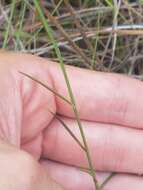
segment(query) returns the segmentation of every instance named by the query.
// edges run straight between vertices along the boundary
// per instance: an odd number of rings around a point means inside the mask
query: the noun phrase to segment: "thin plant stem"
[[[24,18],[26,11],[27,5],[24,1],[22,2],[21,13],[20,17],[19,21],[20,19],[18,31],[16,33],[17,42],[19,42],[16,44],[20,45],[21,41],[20,42],[21,35],[23,31],[23,28]],[[25,49],[23,45],[22,45],[20,49],[20,50],[24,51]]]
[[[103,188],[108,182],[108,181],[116,175],[116,173],[112,172],[103,182],[100,186],[101,189],[103,189]]]
[[[7,43],[10,30],[12,20],[14,13],[16,2],[16,0],[12,0],[11,6],[10,17],[8,24],[7,29],[5,33],[4,40],[2,47],[2,48],[6,48]]]
[[[53,44],[55,51],[60,62],[60,65],[65,79],[69,94],[71,100],[72,106],[77,122],[81,135],[85,149],[86,149],[86,154],[90,170],[91,170],[91,172],[95,187],[96,190],[100,190],[97,179],[96,180],[96,175],[95,171],[93,167],[92,160],[90,154],[90,153],[86,139],[83,129],[80,119],[79,114],[77,109],[75,100],[70,83],[68,77],[63,61],[63,58],[56,42],[53,35],[53,32],[50,26],[49,25],[48,21],[46,20],[42,10],[38,1],[37,0],[33,0],[35,6],[39,14],[41,21],[42,22],[45,29],[47,33],[49,38]]]

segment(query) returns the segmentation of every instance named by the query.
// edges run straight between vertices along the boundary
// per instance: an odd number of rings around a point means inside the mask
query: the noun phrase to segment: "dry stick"
[[[107,13],[111,11],[113,9],[109,7],[95,7],[93,8],[84,9],[78,10],[77,9],[76,14],[80,15],[81,18],[86,17],[93,16],[97,14],[98,12],[102,12],[106,13],[107,11]],[[55,16],[54,18],[59,21],[65,21],[66,19],[70,19],[70,21],[74,19],[72,18],[70,13],[66,13],[64,14],[63,14],[58,17]],[[41,26],[42,24],[41,22],[37,22],[37,23],[34,24],[36,25],[30,26],[25,27],[25,32],[27,32],[31,31],[31,27],[32,29],[34,28],[35,30]],[[50,24],[51,26],[51,22],[49,19],[48,21]]]
[[[112,38],[112,29],[111,32],[107,41],[106,46],[105,44],[105,49],[103,53],[103,55],[101,59],[101,63],[103,66],[103,62],[105,57],[108,50],[108,48]]]
[[[134,46],[135,49],[133,53],[133,57],[136,57],[137,55],[138,50],[138,46],[140,38],[140,36],[137,36],[137,39],[135,40],[136,42]],[[128,75],[130,75],[131,77],[134,67],[135,67],[136,59],[133,58],[131,61],[130,66],[131,64],[129,71],[128,70]],[[140,23],[142,23],[142,19],[140,16],[138,19],[139,24]],[[142,11],[142,8],[140,3],[139,6],[140,11]],[[130,6],[129,9],[130,11]]]
[[[80,17],[80,18],[93,16],[101,12],[102,13],[107,13],[112,11],[114,9],[110,7],[106,7],[104,6],[102,7],[94,7],[83,9],[77,10],[75,13],[81,16]],[[42,25],[41,22],[38,22],[34,24],[35,25],[25,27],[24,30],[26,32],[28,32],[32,30],[36,30],[38,28]],[[65,13],[67,14],[60,15],[59,17],[55,17],[55,19],[58,19],[56,20],[61,21],[67,19],[73,19],[69,13]],[[137,5],[137,3],[131,3],[130,6],[132,7],[136,7]],[[125,9],[127,8],[126,6],[122,6],[121,9]],[[48,22],[50,22],[49,19]]]
[[[135,25],[135,24],[133,25],[118,25],[113,31],[113,28],[112,27],[104,28],[100,30],[94,30],[90,32],[86,32],[87,36],[87,38],[95,38],[97,33],[98,34],[100,35],[103,34],[107,34],[112,33],[110,32],[116,33],[121,36],[124,35],[143,35],[143,25],[137,24],[139,25]],[[33,49],[26,51],[28,50],[24,50],[23,52],[27,52],[36,53],[38,55],[40,55],[45,52],[52,50],[55,47],[52,45],[47,46],[49,47],[41,48]],[[73,39],[71,40],[75,42],[80,40],[83,39],[83,36],[79,36],[81,35],[80,34],[72,36]],[[57,43],[58,47],[62,47],[67,45],[68,44],[70,43],[67,41],[61,42],[63,41],[60,41]],[[104,38],[103,36],[102,38]],[[103,59],[103,56],[102,57]],[[102,60],[101,61],[102,63]]]
[[[56,7],[57,6],[54,0],[51,0],[51,2],[53,5],[54,11],[56,9],[57,15],[60,16],[58,9],[57,10]]]
[[[80,17],[76,13],[72,7],[69,2],[69,0],[64,0],[65,3],[68,9],[71,14],[71,15],[74,19],[74,21],[76,25],[76,26],[79,30],[81,34],[81,35],[83,38],[83,39],[85,42],[88,48],[92,53],[93,55],[94,53],[94,49],[92,45],[89,40],[89,38],[88,38],[86,33],[82,26],[81,27],[80,21]],[[96,60],[99,64],[100,62],[99,58],[96,57],[97,60]],[[92,60],[91,61],[92,63]]]
[[[132,75],[133,70],[136,62],[135,59],[132,59],[130,65],[131,65],[129,69],[128,74],[129,76]],[[134,41],[136,41],[135,45],[135,49],[133,53],[133,57],[137,55],[138,49],[138,44],[140,37],[138,36],[136,40]]]
[[[126,7],[127,5],[128,9],[129,9],[138,16],[142,19],[143,17],[143,15],[137,11],[131,6],[127,0],[123,0],[123,1]],[[137,5],[138,5],[138,4],[137,3]]]
[[[84,60],[84,64],[87,68],[92,69],[91,64],[90,66],[90,61],[80,48],[73,42],[69,36],[64,30],[63,28],[54,17],[54,15],[53,17],[48,10],[45,11],[46,15],[53,24],[54,22],[54,24],[61,33],[67,40],[71,45],[77,54],[78,52],[79,54],[82,58]]]
[[[69,0],[64,0],[65,3],[68,9],[71,14],[71,15],[74,19],[74,21],[76,25],[76,26],[79,30],[81,34],[82,35],[85,42],[89,50],[91,50],[93,53],[93,48],[89,40],[86,35],[85,31],[81,25],[80,22],[80,16],[79,18],[78,14],[76,14],[73,8],[69,3]]]
[[[106,6],[100,6],[98,7],[93,7],[82,9],[77,10],[76,13],[76,14],[80,15],[80,18],[86,17],[98,15],[96,14],[101,13],[107,13],[112,11],[113,9],[112,7]],[[68,18],[70,19],[74,19],[71,17],[70,18],[70,13],[66,13],[62,15],[58,18],[56,18],[60,20]],[[132,3],[131,2],[130,7],[135,7],[139,4],[135,3]],[[122,10],[123,8],[123,10],[127,8],[128,7],[123,5],[121,8]]]
[[[114,12],[113,27],[113,31],[115,27],[116,28],[118,24],[118,19],[117,18],[118,16],[121,3],[121,0],[118,1],[120,2],[117,2],[117,0],[112,1],[114,2]],[[112,66],[115,54],[117,39],[117,33],[114,33],[113,44],[112,53],[111,62],[109,66],[109,69],[111,69],[111,65]]]

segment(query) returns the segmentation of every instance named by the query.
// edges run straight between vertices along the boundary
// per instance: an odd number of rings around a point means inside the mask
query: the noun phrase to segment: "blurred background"
[[[35,4],[37,2],[46,22],[52,30],[52,33],[59,48],[65,64],[67,64],[99,71],[110,72],[124,73],[143,81],[143,0],[98,0],[10,0],[0,0],[0,48],[3,48],[16,51],[27,52],[51,59],[58,62],[59,61],[55,52],[53,44],[50,39],[45,28],[44,24],[41,19],[39,12]]]

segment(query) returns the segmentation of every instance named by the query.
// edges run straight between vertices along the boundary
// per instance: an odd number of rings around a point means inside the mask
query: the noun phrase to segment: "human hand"
[[[68,98],[68,93],[62,72],[57,64],[34,56],[22,54],[6,53],[2,52],[0,55],[0,84],[1,88],[0,95],[0,134],[2,141],[0,151],[0,156],[4,156],[5,163],[0,161],[0,165],[3,170],[0,186],[15,171],[13,181],[6,185],[11,185],[18,179],[17,189],[28,189],[28,185],[31,184],[31,189],[54,189],[50,184],[57,185],[45,175],[50,176],[63,185],[66,189],[75,190],[80,188],[84,190],[93,189],[92,177],[76,168],[78,166],[87,167],[87,163],[86,158],[83,152],[73,139],[49,111],[49,109],[56,114],[59,113],[61,117],[80,140],[80,134],[75,121],[73,112],[71,107],[58,97],[51,93],[35,82],[19,73],[21,71],[30,75],[42,81],[60,94]],[[143,142],[142,133],[143,119],[142,121],[143,104],[141,104],[143,90],[143,86],[142,82],[119,75],[94,72],[67,66],[67,71],[75,97],[80,115],[95,168],[99,171],[110,172],[121,172],[135,174],[142,174],[143,170],[142,161],[143,163],[143,152],[142,148]],[[110,190],[114,189],[139,190],[143,188],[142,177],[124,174],[118,174],[106,184],[105,189]],[[40,164],[36,163],[29,155],[24,152],[19,150],[19,148],[25,150],[31,154],[35,159],[40,160]],[[104,179],[109,174],[100,172],[98,174],[99,181]],[[36,183],[32,182],[31,175],[37,179]],[[21,171],[26,173],[23,178],[19,175]],[[19,162],[18,169],[14,169]],[[15,189],[14,186],[6,186]],[[16,145],[13,147],[9,144]],[[23,179],[27,176],[26,180]],[[43,183],[42,179],[45,179]],[[61,187],[55,187],[57,189]]]

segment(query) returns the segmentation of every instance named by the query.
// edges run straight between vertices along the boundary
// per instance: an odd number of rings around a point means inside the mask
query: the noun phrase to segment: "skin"
[[[62,119],[80,140],[81,139],[71,106],[58,97],[35,82],[19,73],[21,71],[30,75],[43,82],[63,96],[69,99],[67,88],[60,68],[58,64],[38,57],[26,54],[5,52],[1,50],[0,55],[0,137],[0,187],[4,190],[43,190],[47,189],[52,190],[59,190],[63,189],[72,190],[94,190],[94,186],[91,177],[86,173],[78,169],[77,166],[88,167],[88,164],[85,155],[82,150],[63,127],[49,111],[50,109],[54,114],[58,113]],[[141,175],[143,172],[143,121],[142,117],[143,109],[142,99],[143,95],[143,86],[142,82],[126,77],[122,75],[96,72],[94,72],[69,66],[65,66],[67,71],[76,101],[78,109],[91,154],[94,166],[97,171],[97,178],[100,184],[112,172],[118,172],[105,186],[102,190],[117,190],[121,189],[132,190],[143,190],[143,179]]]

